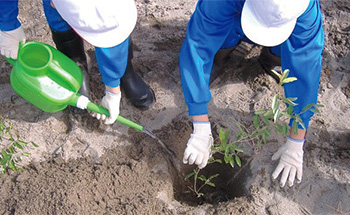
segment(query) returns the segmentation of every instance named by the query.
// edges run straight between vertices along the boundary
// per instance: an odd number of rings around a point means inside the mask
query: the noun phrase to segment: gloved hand
[[[101,102],[101,106],[102,106],[108,109],[109,113],[109,117],[107,119],[107,116],[103,114],[93,113],[92,115],[98,119],[99,119],[103,120],[105,124],[113,124],[116,120],[119,114],[120,107],[121,93],[120,91],[118,94],[116,94],[112,93],[107,90],[106,89],[106,93]]]
[[[303,145],[305,140],[296,140],[289,137],[288,138],[287,142],[282,146],[279,149],[272,157],[272,160],[280,159],[279,163],[272,175],[273,179],[276,179],[283,170],[282,177],[281,175],[280,184],[283,188],[288,178],[288,183],[290,187],[293,186],[294,181],[296,175],[297,179],[297,183],[300,183],[302,179],[303,165]]]
[[[17,29],[9,31],[0,31],[0,49],[1,55],[2,55],[8,58],[17,59],[17,56],[19,47],[19,43],[25,43],[26,41],[26,37],[24,32],[22,26],[21,26],[17,28]]]
[[[211,131],[210,122],[194,122],[193,124],[194,130],[187,144],[187,146],[184,153],[183,162],[185,164],[189,163],[190,165],[194,163],[201,169],[205,167],[207,164],[209,157],[210,159],[211,148],[213,144],[213,140]]]

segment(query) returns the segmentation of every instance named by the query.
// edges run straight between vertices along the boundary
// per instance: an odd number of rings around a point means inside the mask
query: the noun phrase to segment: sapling
[[[263,143],[267,143],[267,138],[272,135],[273,130],[274,131],[288,137],[289,132],[288,127],[288,122],[292,119],[294,119],[292,125],[292,132],[297,133],[299,124],[305,130],[305,126],[300,116],[302,114],[309,110],[315,113],[319,113],[319,108],[324,106],[320,104],[310,104],[303,108],[303,110],[298,114],[293,111],[293,107],[297,105],[295,102],[298,98],[291,98],[281,97],[276,93],[272,99],[271,106],[269,109],[255,111],[253,118],[253,128],[248,128],[236,121],[236,125],[238,129],[234,138],[230,134],[230,130],[219,129],[219,140],[214,140],[215,143],[212,148],[212,154],[218,153],[223,155],[223,160],[211,157],[208,162],[208,166],[212,163],[223,163],[228,164],[233,168],[237,164],[240,168],[242,164],[239,153],[243,153],[245,149],[238,146],[239,144],[246,143],[251,147],[260,149]],[[211,180],[219,176],[217,173],[209,177],[199,174],[201,170],[197,167],[192,172],[187,175],[185,179],[189,179],[193,177],[193,184],[190,190],[192,191],[199,197],[204,195],[201,191],[203,187],[207,185],[215,187],[215,183]],[[282,85],[298,80],[294,77],[288,77],[289,73],[288,69],[280,73],[273,70],[273,71],[280,79],[279,85],[284,86]],[[202,181],[203,183],[199,185],[198,180]],[[281,106],[284,102],[285,106]]]

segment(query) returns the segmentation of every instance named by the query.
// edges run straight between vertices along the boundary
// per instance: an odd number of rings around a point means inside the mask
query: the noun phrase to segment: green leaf
[[[25,141],[18,140],[18,143],[23,146],[27,146],[28,143],[24,142]]]
[[[40,147],[38,145],[33,142],[30,143],[35,147]]]
[[[258,134],[257,130],[254,130],[251,135],[252,138],[256,138],[258,135]]]
[[[259,116],[257,115],[255,115],[253,119],[253,124],[255,128],[258,128],[259,126]]]
[[[32,154],[28,152],[23,152],[22,155],[25,156],[30,156]]]
[[[211,176],[207,179],[209,180],[213,180],[211,179],[218,177],[219,175],[220,174],[215,174]]]
[[[282,101],[285,102],[285,103],[290,105],[293,106],[297,105],[292,99],[288,98],[282,98]]]
[[[9,163],[9,167],[13,170],[16,171],[17,169],[13,160],[12,159]]]
[[[271,73],[272,71],[280,80],[281,78],[281,74],[275,70],[273,69],[271,69]]]
[[[232,150],[239,152],[244,152],[244,150],[236,145],[237,144],[231,143],[233,144],[230,144],[229,148]]]
[[[197,178],[202,181],[206,181],[207,180],[205,176],[203,175],[201,175]]]
[[[9,152],[13,154],[14,152],[15,154],[16,150],[13,146],[9,146],[8,148]]]
[[[275,131],[279,133],[283,133],[283,127],[279,124],[275,124],[274,127]]]
[[[196,173],[194,171],[190,173],[185,176],[185,179],[189,179],[191,177]]]
[[[227,132],[222,128],[220,128],[219,134],[219,138],[224,148],[226,147],[228,137],[230,132],[228,130]]]
[[[325,106],[321,104],[316,104],[316,107],[319,108],[323,108]]]
[[[294,134],[297,134],[298,132],[298,127],[297,122],[295,119],[292,124],[292,130]]]
[[[14,141],[14,139],[11,133],[9,133],[9,138],[8,138],[10,141]]]
[[[269,126],[270,125],[270,121],[266,118],[263,118],[263,123],[264,121],[265,125]]]
[[[259,111],[255,111],[255,115],[260,115],[265,113],[267,111],[263,110],[257,110]]]
[[[229,163],[229,156],[225,155],[224,158],[224,160],[226,164]]]
[[[273,117],[273,111],[271,108],[270,110],[266,112],[263,116],[267,118],[268,119]]]
[[[281,114],[287,118],[290,119],[292,116],[286,111],[282,111]]]
[[[212,187],[215,187],[215,184],[211,182],[210,183],[209,181],[204,184],[208,185]]]
[[[299,122],[299,124],[302,128],[306,130],[304,123],[302,122],[303,121]]]
[[[274,115],[274,122],[276,123],[279,117],[279,112],[280,114],[279,109],[277,109]]]
[[[309,110],[316,114],[320,113],[320,112],[316,107],[312,109]]]
[[[275,111],[274,110],[276,109],[278,98],[278,94],[275,94],[273,98],[271,107],[273,111],[274,113]]]
[[[23,149],[22,145],[17,142],[15,142],[12,144],[18,148],[18,149],[23,150]]]
[[[231,154],[230,157],[229,162],[231,167],[234,168],[234,162],[233,157]]]
[[[263,133],[262,138],[263,142],[266,143],[267,142],[266,137],[266,133]]]
[[[7,154],[4,156],[3,157],[1,160],[1,164],[2,166],[6,166],[8,162],[9,162],[12,157],[12,154]]]
[[[303,122],[302,121],[301,117],[297,114],[294,115],[295,120],[299,123],[299,122]]]
[[[240,156],[235,155],[235,160],[238,166],[241,167],[241,161],[239,157]]]
[[[287,109],[287,112],[291,117],[293,113],[293,106],[289,106]]]
[[[281,81],[282,81],[286,78],[288,77],[290,70],[289,69],[285,69],[282,73]]]
[[[6,127],[5,130],[5,134],[8,134],[11,129],[10,127]]]
[[[297,97],[288,97],[289,100],[293,102],[297,100]]]
[[[314,104],[310,104],[306,106],[302,109],[301,113],[305,112],[310,109],[310,108],[314,106]]]
[[[217,159],[213,161],[221,164],[222,164],[222,160],[221,159]]]
[[[271,130],[267,129],[266,128],[265,133],[267,136],[271,136],[272,133]]]
[[[228,147],[226,147],[225,150],[225,156],[229,154],[229,152],[230,148]]]
[[[293,82],[297,80],[297,78],[293,77],[288,78],[284,79],[282,83],[284,84],[287,83]]]
[[[260,140],[258,140],[257,145],[260,150],[261,148],[261,146],[262,144]]]

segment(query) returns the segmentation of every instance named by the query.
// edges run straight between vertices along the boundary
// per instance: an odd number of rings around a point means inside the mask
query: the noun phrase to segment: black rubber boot
[[[75,62],[76,62],[81,69],[83,76],[83,80],[82,85],[79,91],[80,94],[85,96],[91,99],[91,94],[89,86],[89,79],[87,71],[87,62],[85,53],[84,48],[84,43],[80,36],[79,36],[71,29],[67,31],[61,32],[55,31],[51,29],[52,35],[52,37],[57,49],[67,56]]]
[[[263,47],[261,51],[261,53],[258,59],[264,70],[267,73],[277,81],[278,84],[280,80],[278,76],[271,71],[272,70],[276,68],[281,66],[281,58],[278,56],[273,54],[270,50],[270,48],[264,47]]]
[[[155,95],[153,91],[143,80],[138,74],[134,71],[133,66],[131,61],[133,57],[133,51],[131,39],[130,38],[129,49],[127,67],[125,73],[121,79],[121,88],[123,92],[125,92],[126,97],[129,99],[134,106],[142,110],[145,110],[150,108],[155,102]]]
[[[214,58],[214,60],[211,74],[210,79],[209,85],[222,73],[224,68],[228,63],[230,59],[230,55],[235,49],[238,45],[234,47],[226,49],[220,49],[216,54]]]

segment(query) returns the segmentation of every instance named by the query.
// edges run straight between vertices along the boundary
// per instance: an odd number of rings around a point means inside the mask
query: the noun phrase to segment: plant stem
[[[199,167],[197,172],[196,170],[196,172],[194,178],[194,191],[198,197],[199,194],[199,190],[197,190],[197,185],[198,175],[200,171]]]

